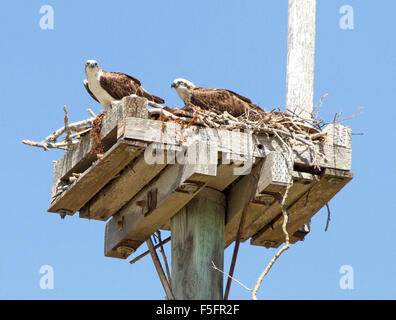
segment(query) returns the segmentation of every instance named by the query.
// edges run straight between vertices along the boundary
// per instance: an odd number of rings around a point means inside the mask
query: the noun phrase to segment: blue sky
[[[202,86],[228,88],[249,97],[265,109],[279,106],[284,109],[287,37],[287,1],[235,0],[214,0],[188,1],[175,0],[119,1],[15,1],[1,1],[0,8],[1,43],[0,116],[2,182],[0,188],[2,201],[0,227],[0,299],[163,299],[164,293],[149,257],[133,265],[124,260],[103,257],[104,223],[79,219],[77,215],[61,220],[58,215],[46,212],[49,203],[52,180],[52,162],[62,155],[61,151],[44,151],[23,145],[21,139],[40,140],[62,125],[63,117],[62,105],[67,105],[71,121],[86,119],[88,106],[98,113],[101,107],[83,89],[84,64],[87,59],[96,59],[105,70],[126,72],[139,78],[146,89],[164,98],[169,106],[182,106],[181,101],[169,85],[176,76],[186,78]],[[311,232],[304,241],[293,245],[278,261],[264,280],[257,296],[262,299],[396,299],[396,252],[393,245],[396,222],[395,211],[395,101],[396,55],[394,1],[342,0],[327,1],[318,0],[315,77],[315,101],[328,94],[321,111],[321,117],[331,122],[335,113],[342,111],[344,117],[355,114],[362,105],[364,114],[345,123],[356,133],[365,133],[353,136],[352,171],[356,177],[330,203],[332,215],[329,230],[324,232],[327,214],[324,208],[313,218]],[[252,288],[257,279],[276,251],[253,246],[247,242],[241,245],[235,277]],[[347,4],[354,8],[354,30],[344,30],[339,27],[340,7]],[[40,8],[43,4],[54,7],[54,30],[40,30]],[[41,265],[51,265],[54,271],[54,290],[42,290],[39,286]],[[342,265],[351,265],[354,271],[354,290],[341,290],[339,283],[341,276],[339,270]],[[250,299],[250,293],[233,282],[230,299]],[[225,266],[227,271],[232,253],[232,248],[225,251]],[[145,244],[136,253],[146,251]]]

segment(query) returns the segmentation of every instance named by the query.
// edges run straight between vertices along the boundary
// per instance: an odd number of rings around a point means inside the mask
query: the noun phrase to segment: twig
[[[92,117],[96,117],[97,115],[89,108],[88,107],[87,111],[91,116]]]
[[[243,211],[238,229],[236,238],[235,245],[231,262],[229,274],[224,295],[224,300],[228,300],[228,298],[231,286],[231,282],[233,275],[235,267],[237,257],[241,239],[242,234],[246,216],[248,205],[246,205]]]
[[[155,108],[162,109],[165,107],[163,106],[158,104],[152,101],[148,101],[148,105],[153,107]]]
[[[73,145],[79,143],[79,141],[73,141],[70,143],[64,142],[52,143],[44,142],[46,141],[37,142],[25,139],[26,140],[22,140],[22,144],[23,143],[30,146],[38,147],[42,148],[46,151],[54,148],[65,150],[66,149],[71,145],[69,144]]]
[[[282,213],[283,217],[282,230],[285,235],[285,244],[276,254],[263,272],[259,277],[252,291],[252,298],[253,300],[257,300],[257,292],[260,287],[262,281],[265,276],[269,271],[282,253],[288,249],[289,249],[290,245],[289,240],[289,235],[286,228],[288,221],[288,213],[285,207],[285,203],[286,197],[285,195],[282,199],[281,204]],[[286,194],[287,192],[289,190],[286,190]]]
[[[252,299],[257,301],[257,292],[260,287],[262,281],[266,275],[283,252],[290,248],[290,244],[289,239],[289,235],[286,227],[288,223],[289,215],[286,206],[286,200],[290,189],[293,184],[293,179],[291,173],[292,169],[290,165],[289,166],[290,161],[287,161],[287,163],[290,179],[286,188],[285,192],[280,201],[280,204],[283,217],[282,230],[285,236],[285,243],[283,247],[278,251],[262,273],[259,277],[252,291]]]
[[[136,257],[128,263],[133,264],[135,263],[150,253],[150,250],[148,250]],[[154,249],[156,249],[162,245],[163,245],[170,241],[171,239],[171,237],[169,237],[165,239],[165,240],[154,246]]]
[[[68,148],[69,146],[70,148],[72,139],[70,138],[71,132],[69,125],[68,114],[67,109],[65,104],[63,108],[65,114],[64,119],[64,124],[66,135],[65,139],[63,139],[67,142]]]
[[[215,265],[213,261],[211,261],[212,263],[212,268],[220,272],[225,275],[229,278],[237,283],[247,290],[250,291],[251,291],[253,290],[249,288],[243,284],[243,283],[229,275],[224,272]]]
[[[70,136],[71,139],[76,137],[78,138],[82,135],[92,130],[92,128],[87,128],[87,129],[80,131],[71,135]]]
[[[158,274],[162,285],[166,294],[168,300],[174,300],[174,297],[169,284],[167,280],[163,269],[160,261],[154,248],[153,242],[152,241],[150,236],[146,241],[148,247]]]
[[[158,244],[160,247],[160,252],[163,258],[168,281],[170,286],[171,286],[171,275],[165,252],[162,244],[161,235],[160,231],[159,230],[157,231],[158,239],[159,243]]]
[[[326,223],[325,232],[327,232],[330,221],[331,220],[330,217],[331,214],[329,205],[330,204],[326,203],[326,206],[328,214]]]
[[[92,125],[93,122],[95,118],[91,118],[84,120],[69,124],[68,126],[70,130],[75,131],[79,130],[77,129],[83,127],[84,127],[88,125]],[[50,142],[54,142],[60,136],[65,132],[66,128],[64,126],[59,129],[55,131],[46,138],[45,141]]]

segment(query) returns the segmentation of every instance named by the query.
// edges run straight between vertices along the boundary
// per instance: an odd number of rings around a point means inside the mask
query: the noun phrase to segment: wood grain
[[[219,192],[209,188],[206,188],[200,193],[171,219],[172,242],[172,290],[176,299],[191,300],[222,300],[223,291],[223,275],[212,268],[212,261],[219,269],[223,269],[224,252],[223,247],[224,218],[225,218],[225,196]]]

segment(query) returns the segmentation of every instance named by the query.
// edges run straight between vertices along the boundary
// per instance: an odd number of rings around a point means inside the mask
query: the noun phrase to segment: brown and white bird
[[[262,113],[265,112],[259,106],[253,103],[250,99],[245,97],[230,90],[225,89],[207,88],[199,87],[195,85],[190,81],[181,78],[177,78],[172,82],[171,87],[175,89],[179,96],[185,104],[186,108],[188,108],[192,105],[197,106],[205,110],[217,110],[222,113],[226,111],[233,116],[236,117],[240,116],[252,110]]]
[[[97,61],[93,60],[88,60],[85,65],[86,78],[83,82],[86,89],[93,99],[99,102],[104,108],[106,110],[112,106],[117,105],[123,97],[135,94],[138,96],[146,98],[150,101],[158,103],[164,103],[165,101],[161,98],[154,95],[148,92],[141,86],[141,82],[136,78],[120,72],[107,72],[100,68]]]

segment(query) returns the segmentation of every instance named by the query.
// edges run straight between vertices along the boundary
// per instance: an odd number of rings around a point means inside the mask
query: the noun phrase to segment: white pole
[[[312,121],[314,84],[314,69],[315,47],[316,11],[316,0],[289,0],[288,17],[288,43],[287,64],[286,87],[286,111],[290,113],[295,113],[299,115],[303,118]]]

